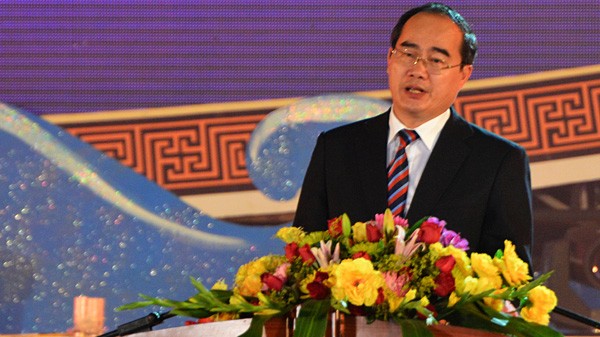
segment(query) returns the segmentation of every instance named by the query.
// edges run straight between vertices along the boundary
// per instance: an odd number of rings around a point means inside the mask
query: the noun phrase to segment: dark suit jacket
[[[443,128],[424,170],[407,215],[410,225],[426,216],[435,216],[447,222],[447,228],[458,232],[469,241],[471,250],[491,254],[504,247],[503,240],[510,239],[517,247],[517,254],[529,262],[528,248],[531,244],[532,229],[531,193],[528,157],[522,147],[466,121],[452,109],[451,116]],[[369,220],[387,208],[387,182],[386,159],[389,109],[386,113],[324,132],[318,138],[304,181],[293,225],[303,227],[308,231],[325,230],[329,219],[347,212],[352,222]]]

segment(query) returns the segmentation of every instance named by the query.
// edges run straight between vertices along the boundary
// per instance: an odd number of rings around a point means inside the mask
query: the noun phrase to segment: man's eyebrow
[[[406,41],[405,41],[400,44],[403,47],[414,48],[418,48],[418,45],[414,43]]]
[[[449,52],[445,49],[436,47],[433,47],[432,50],[439,53],[443,54],[448,57],[450,57],[450,56]]]
[[[432,47],[431,50],[435,52],[440,53],[446,56],[446,57],[450,57],[450,54],[446,49],[438,47]],[[400,46],[408,48],[413,48],[420,49],[418,45],[415,43],[407,41],[403,41],[405,42],[401,42]]]

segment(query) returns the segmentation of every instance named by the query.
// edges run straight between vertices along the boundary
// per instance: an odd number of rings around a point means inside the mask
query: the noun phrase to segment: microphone
[[[121,325],[115,330],[106,333],[98,336],[99,337],[111,337],[124,336],[135,333],[140,332],[147,331],[151,331],[153,327],[161,323],[166,319],[176,316],[167,311],[163,313],[157,312],[152,312],[146,316]]]
[[[559,306],[556,306],[553,310],[553,312],[564,316],[584,324],[593,327],[597,329],[600,329],[600,322],[594,320]]]

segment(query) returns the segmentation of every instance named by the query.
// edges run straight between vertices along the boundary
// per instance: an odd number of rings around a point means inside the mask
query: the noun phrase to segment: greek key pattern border
[[[248,174],[246,167],[245,152],[246,146],[257,123],[265,116],[266,111],[254,114],[213,116],[175,120],[159,120],[113,125],[90,125],[66,127],[67,131],[129,167],[168,190],[180,195],[215,192],[249,190],[254,188]]]
[[[246,168],[245,155],[246,145],[255,127],[273,108],[247,112],[241,109],[233,112],[192,115],[184,118],[161,118],[149,120],[134,120],[123,122],[101,122],[78,125],[62,125],[67,131],[163,187],[179,195],[249,190],[254,189]],[[600,73],[581,77],[566,78],[545,83],[535,82],[530,85],[508,86],[482,90],[467,90],[462,92],[455,104],[458,111],[468,120],[506,138],[522,145],[527,151],[532,162],[549,160],[595,153],[600,153]]]
[[[495,92],[466,94],[459,97],[455,105],[458,111],[468,120],[521,145],[526,149],[532,161],[540,161],[600,152],[600,78],[548,85],[538,87],[511,89]]]

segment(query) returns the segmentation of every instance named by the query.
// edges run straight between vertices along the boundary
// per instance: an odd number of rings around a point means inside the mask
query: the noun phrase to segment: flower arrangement
[[[365,316],[369,322],[376,320],[393,321],[401,325],[404,335],[419,336],[432,336],[426,325],[447,324],[520,336],[563,336],[548,326],[550,313],[557,304],[555,293],[542,284],[551,274],[545,274],[532,282],[527,264],[518,257],[511,242],[505,240],[505,247],[493,256],[477,253],[466,254],[470,244],[456,233],[446,228],[446,222],[433,217],[427,217],[411,226],[403,219],[387,210],[370,221],[352,223],[346,214],[328,221],[328,230],[308,233],[297,227],[284,227],[275,235],[285,243],[285,255],[270,255],[261,257],[240,267],[236,275],[233,290],[220,280],[210,290],[192,277],[192,282],[198,293],[185,301],[177,301],[141,295],[145,300],[122,306],[121,310],[156,305],[172,308],[173,314],[204,319],[219,320],[252,316],[252,324],[244,336],[261,336],[264,323],[270,318],[298,312],[294,336],[323,336],[326,329],[328,313],[334,310],[350,315]]]

